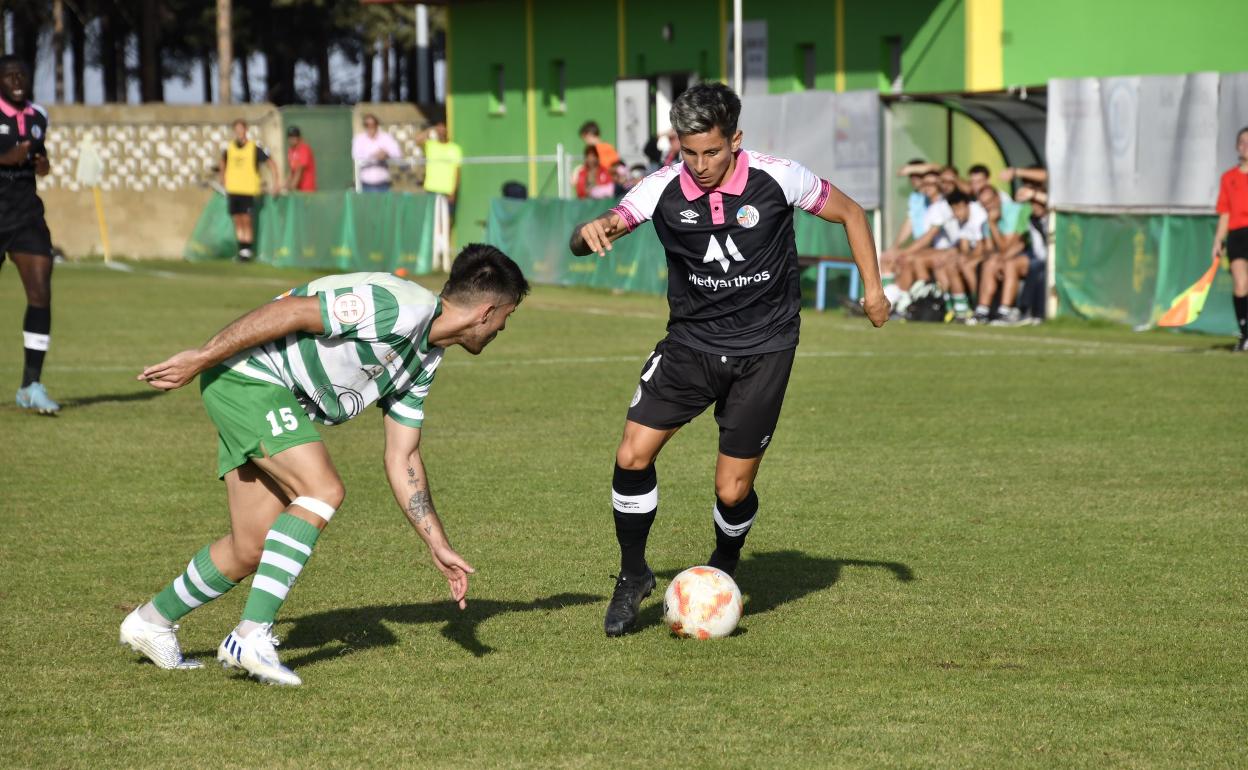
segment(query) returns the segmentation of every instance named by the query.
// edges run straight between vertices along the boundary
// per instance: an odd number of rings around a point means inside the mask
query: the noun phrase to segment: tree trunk
[[[129,75],[127,67],[127,55],[130,30],[126,27],[125,18],[115,3],[110,10],[114,32],[113,66],[116,72],[116,103],[128,103],[128,93]]]
[[[217,37],[218,71],[217,75],[219,100],[221,104],[228,104],[232,102],[232,71],[233,61],[232,38],[231,0],[217,0]]]
[[[65,29],[63,0],[53,0],[53,36],[52,40],[54,63],[54,102],[59,104],[65,102],[64,73],[64,33]]]
[[[143,0],[142,5],[140,31],[140,89],[142,102],[156,102],[163,101],[163,76],[161,62],[160,19],[162,10],[160,0]]]
[[[204,104],[211,104],[213,101],[213,91],[212,87],[213,73],[210,51],[205,47],[200,58],[201,70],[202,92],[202,100]]]
[[[385,36],[382,41],[381,52],[381,74],[380,91],[378,101],[382,102],[386,101],[390,98],[391,78],[391,45],[389,36]]]
[[[85,103],[85,74],[86,64],[85,41],[85,32],[82,19],[77,12],[71,12],[69,23],[71,38],[73,85],[73,103]]]
[[[244,51],[240,51],[238,58],[241,82],[241,98],[244,103],[251,103],[252,99],[252,95],[250,79],[249,52]]]
[[[103,79],[103,100],[107,103],[117,103],[117,73],[115,65],[116,40],[117,34],[115,19],[111,13],[105,12],[100,15],[99,63]]]
[[[373,100],[374,75],[373,71],[375,60],[375,41],[370,41],[365,47],[363,55],[363,73],[361,94],[358,101],[365,102],[369,102]]]

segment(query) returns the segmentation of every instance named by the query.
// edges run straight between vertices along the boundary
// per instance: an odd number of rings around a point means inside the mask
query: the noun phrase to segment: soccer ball
[[[698,566],[687,569],[676,576],[667,588],[664,598],[664,618],[671,631],[681,637],[703,639],[727,637],[736,627],[743,611],[743,602],[739,588],[727,573],[709,566]]]

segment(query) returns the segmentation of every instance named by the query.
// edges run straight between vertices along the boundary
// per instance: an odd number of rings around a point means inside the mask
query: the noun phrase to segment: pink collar
[[[26,117],[35,115],[35,112],[29,101],[24,108],[20,109],[10,104],[2,97],[0,97],[0,113],[7,117],[16,119],[19,137],[27,136],[26,121]]]
[[[686,163],[682,164],[680,177],[681,189],[687,200],[691,202],[710,192],[724,193],[736,196],[742,194],[748,177],[748,153],[743,150],[739,150],[736,154],[736,165],[730,180],[711,191],[705,190],[696,182]]]

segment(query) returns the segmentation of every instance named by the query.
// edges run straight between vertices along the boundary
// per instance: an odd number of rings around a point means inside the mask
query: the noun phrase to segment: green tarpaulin
[[[1216,217],[1185,215],[1115,215],[1059,213],[1056,225],[1056,261],[1055,282],[1059,300],[1059,313],[1094,319],[1105,319],[1141,327],[1154,325],[1178,295],[1191,286],[1210,266]],[[1231,277],[1226,269],[1219,271],[1200,317],[1185,329],[1217,334],[1234,334],[1238,332],[1231,301]]]
[[[487,241],[501,249],[517,261],[532,282],[547,284],[585,286],[648,293],[665,293],[667,278],[665,255],[652,226],[644,225],[631,235],[616,242],[606,258],[576,258],[569,252],[568,243],[574,227],[601,214],[613,204],[609,201],[544,199],[520,200],[498,198],[492,202],[487,225]],[[850,252],[844,228],[799,211],[794,216],[798,252],[801,256],[849,258]]]
[[[320,192],[260,198],[256,214],[256,260],[271,265],[347,271],[394,271],[402,267],[413,274],[431,273],[434,196],[408,193]],[[194,261],[232,258],[238,253],[233,227],[224,196],[217,194],[207,204],[183,253],[186,259]]]

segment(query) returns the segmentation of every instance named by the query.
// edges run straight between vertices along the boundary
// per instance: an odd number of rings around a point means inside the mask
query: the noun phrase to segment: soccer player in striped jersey
[[[138,378],[163,391],[182,387],[198,375],[205,408],[218,430],[218,473],[226,484],[231,532],[198,551],[180,576],[122,622],[119,640],[165,669],[200,668],[200,662],[182,658],[175,621],[255,574],[240,623],[221,643],[216,657],[226,668],[239,667],[264,682],[298,686],[301,678],[280,663],[271,629],[277,613],[309,558],[316,540],[344,499],[344,487],[313,423],[336,425],[356,416],[373,402],[384,412],[385,471],[396,501],[430,551],[435,566],[447,579],[453,600],[463,609],[472,567],[451,546],[434,507],[420,449],[424,402],[446,348],[456,344],[477,355],[501,330],[530,287],[517,265],[500,250],[476,243],[462,250],[440,295],[386,273],[360,273],[326,277],[297,288],[238,319],[201,346],[144,369]]]

